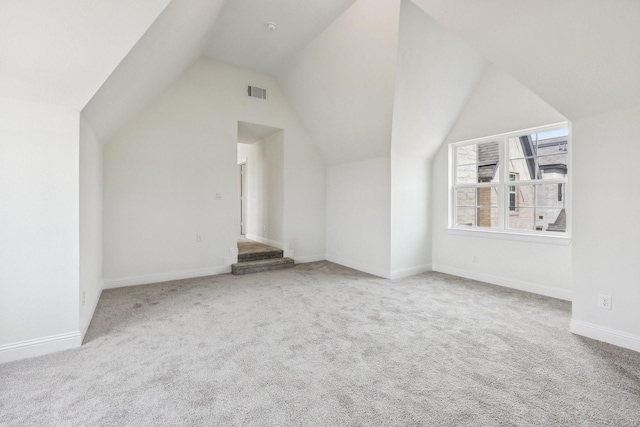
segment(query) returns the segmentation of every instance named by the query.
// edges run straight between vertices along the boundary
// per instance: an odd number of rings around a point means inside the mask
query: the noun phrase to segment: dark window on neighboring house
[[[510,212],[515,212],[517,209],[517,195],[516,186],[514,185],[510,185],[509,188],[509,208]],[[509,182],[513,182],[517,181],[517,174],[515,173],[510,173],[509,176]]]

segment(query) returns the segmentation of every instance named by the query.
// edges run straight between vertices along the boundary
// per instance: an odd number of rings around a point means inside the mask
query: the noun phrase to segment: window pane
[[[459,165],[477,164],[477,146],[478,145],[474,144],[465,146],[457,147],[455,151],[456,153],[456,165],[461,166]]]
[[[508,140],[508,147],[509,159],[513,159],[522,158],[533,155],[533,153],[527,155],[523,147],[524,147],[519,137],[509,137]]]
[[[499,180],[498,166],[499,162],[499,142],[489,142],[487,143],[478,144],[478,182],[495,182]]]
[[[548,147],[560,147],[560,149],[564,149],[566,151],[568,140],[568,128],[564,127],[555,129],[538,132],[530,135],[537,140],[538,154],[543,154],[543,150]]]
[[[509,164],[509,171],[518,175],[518,180],[524,181],[525,180],[531,180],[535,179],[538,175],[538,170],[536,161],[534,157],[524,158],[510,159]]]
[[[538,159],[539,168],[541,173],[541,179],[554,179],[567,177],[567,152],[560,152],[555,154],[540,156]]]
[[[459,166],[456,171],[456,183],[459,184],[478,183],[477,169],[477,165],[473,164],[474,165]]]
[[[508,228],[513,230],[526,231],[533,231],[535,226],[534,215],[535,208],[525,208],[519,207],[516,214],[510,214],[508,217]]]
[[[536,205],[539,207],[553,207],[560,208],[565,206],[565,184],[561,183],[562,184],[544,184],[536,186]]]
[[[476,202],[476,198],[477,188],[457,188],[456,191],[456,206],[461,207],[471,207],[475,208],[477,206]]]
[[[485,228],[498,228],[498,209],[494,207],[479,207],[478,210],[477,226]]]
[[[477,189],[477,196],[478,206],[483,207],[498,207],[498,187],[483,187]]]
[[[478,183],[500,182],[500,178],[499,163],[491,163],[489,164],[478,165]]]
[[[539,226],[542,226],[544,231],[555,232],[566,232],[566,209],[542,209],[538,208],[539,216],[543,217],[542,221],[539,218]]]
[[[525,207],[534,207],[535,195],[535,190],[533,185],[516,185],[510,187],[514,187],[515,192],[516,206],[517,209]]]
[[[475,207],[458,207],[456,210],[456,226],[476,226],[476,217],[477,213]]]
[[[483,143],[454,147],[455,168],[454,181],[456,186],[474,186],[475,188],[458,188],[453,192],[455,211],[453,221],[456,225],[474,228],[491,228],[527,232],[566,232],[566,183],[568,164],[568,146],[569,132],[567,127],[518,134]],[[506,214],[505,223],[498,224],[498,214]],[[506,155],[504,159],[500,157],[501,152]],[[500,174],[501,168],[509,168]],[[557,180],[552,185],[549,180]],[[505,210],[499,212],[498,207]],[[501,182],[504,178],[508,182]]]

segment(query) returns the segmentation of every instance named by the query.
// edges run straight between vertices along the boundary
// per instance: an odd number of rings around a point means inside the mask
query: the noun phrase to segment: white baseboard
[[[214,267],[206,268],[163,273],[144,275],[133,276],[121,278],[107,279],[104,280],[104,289],[110,289],[131,286],[141,285],[169,281],[208,276],[229,273],[231,272],[231,266],[223,266],[221,267]]]
[[[594,324],[573,319],[570,321],[570,331],[575,334],[625,348],[635,351],[640,352],[640,336],[635,335]]]
[[[102,287],[102,288],[98,294],[94,301],[90,302],[92,303],[92,308],[91,313],[87,320],[85,325],[81,325],[81,342],[84,341],[84,338],[90,325],[91,321],[93,317],[102,293],[102,289],[104,289],[104,284],[103,282]]]
[[[80,347],[82,339],[80,331],[73,332],[13,343],[0,346],[0,363],[4,363],[43,355],[73,348]]]
[[[370,274],[387,279],[391,278],[390,277],[390,272],[376,267],[374,267],[354,261],[344,258],[328,254],[325,257],[327,261],[328,261]]]
[[[390,279],[399,279],[408,277],[422,273],[432,271],[432,264],[426,264],[407,268],[392,270],[390,275]]]
[[[435,271],[484,282],[501,286],[520,290],[537,294],[551,297],[568,301],[572,300],[572,292],[565,289],[556,288],[551,286],[514,279],[466,270],[457,268],[434,264],[431,268]]]
[[[309,256],[295,257],[294,260],[297,263],[306,263],[322,261],[326,260],[326,259],[325,255],[313,255]]]

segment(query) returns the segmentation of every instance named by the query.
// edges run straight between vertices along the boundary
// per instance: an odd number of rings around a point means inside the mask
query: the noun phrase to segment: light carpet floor
[[[39,426],[69,425],[90,426],[202,425],[237,426],[555,426],[640,426],[640,354],[568,333],[570,303],[432,272],[400,280],[388,281],[326,262],[299,265],[292,269],[247,276],[224,275],[104,291],[83,347],[56,354],[0,365],[0,425]]]

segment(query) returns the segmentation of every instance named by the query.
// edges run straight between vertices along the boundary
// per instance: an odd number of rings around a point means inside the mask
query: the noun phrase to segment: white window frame
[[[448,232],[452,234],[512,240],[530,241],[568,245],[571,239],[572,211],[571,199],[572,195],[571,187],[572,165],[571,157],[572,137],[571,126],[569,122],[562,122],[549,125],[519,130],[495,135],[452,143],[448,146],[449,162]],[[565,178],[555,179],[518,181],[518,185],[565,184],[565,194],[566,232],[561,232],[530,230],[516,230],[508,229],[509,213],[509,178],[510,170],[507,166],[509,157],[508,148],[508,138],[552,130],[560,128],[568,128],[567,153],[567,174]],[[480,144],[490,142],[499,142],[499,163],[500,183],[482,183],[456,184],[456,162],[455,149],[462,146]],[[459,188],[480,188],[483,187],[498,187],[498,228],[469,227],[456,224],[456,203],[455,190]]]

